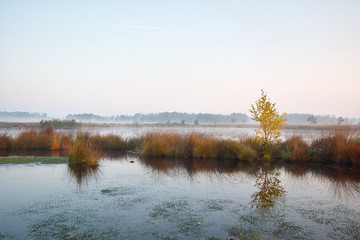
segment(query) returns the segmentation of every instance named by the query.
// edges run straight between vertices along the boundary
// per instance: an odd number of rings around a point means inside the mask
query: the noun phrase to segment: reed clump
[[[27,130],[23,132],[14,140],[12,145],[12,149],[17,150],[51,150],[52,146],[53,136],[53,132],[51,128],[47,128],[38,133],[37,131],[33,129]]]
[[[186,158],[203,159],[228,159],[251,160],[259,159],[258,158],[256,151],[252,149],[250,144],[248,144],[248,138],[243,141],[238,141],[225,139],[221,139],[211,136],[207,136],[203,134],[198,134],[194,133],[185,135],[175,134],[153,133],[149,133],[141,138],[139,149],[140,155],[148,157]]]
[[[94,135],[90,136],[90,141],[93,146],[95,146],[100,149],[107,150],[127,150],[127,142],[124,140],[119,136],[112,134],[110,134],[103,136],[99,134]]]
[[[173,134],[153,133],[149,133],[142,137],[141,138],[139,151],[141,155],[149,157],[188,157],[185,152],[189,152],[184,147],[186,144],[186,137],[178,134]]]
[[[48,126],[39,132],[34,129],[27,130],[22,132],[15,138],[10,138],[10,143],[9,141],[7,145],[9,150],[20,150],[24,151],[29,150],[68,150],[71,145],[71,135],[63,134],[57,134],[52,126]]]
[[[349,135],[345,133],[339,133],[339,132],[332,135],[316,139],[312,143],[310,147],[311,155],[312,160],[317,161],[322,161],[334,163],[345,163],[360,164],[360,138]]]
[[[308,143],[301,137],[299,136],[293,136],[285,141],[285,142],[281,143],[279,149],[280,147],[280,159],[291,161],[308,161],[308,160],[310,156]]]
[[[88,138],[79,135],[72,145],[72,147],[69,156],[69,164],[79,164],[87,166],[98,166],[101,155],[98,149],[92,145]]]
[[[12,141],[11,137],[6,134],[0,134],[0,150],[10,150],[11,148]]]

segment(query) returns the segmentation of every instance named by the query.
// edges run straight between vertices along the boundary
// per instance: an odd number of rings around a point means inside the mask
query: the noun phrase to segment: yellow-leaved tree
[[[261,92],[261,97],[255,102],[255,106],[251,105],[250,111],[252,115],[252,119],[260,123],[259,127],[256,131],[256,135],[262,144],[264,148],[264,159],[270,159],[273,148],[273,143],[280,141],[281,131],[285,126],[287,121],[286,112],[280,115],[278,111],[275,107],[276,103],[271,103],[266,94],[262,89]]]

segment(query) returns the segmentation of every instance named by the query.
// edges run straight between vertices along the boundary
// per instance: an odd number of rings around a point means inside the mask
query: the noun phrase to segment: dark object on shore
[[[132,161],[131,159],[130,163],[134,163],[133,159]]]

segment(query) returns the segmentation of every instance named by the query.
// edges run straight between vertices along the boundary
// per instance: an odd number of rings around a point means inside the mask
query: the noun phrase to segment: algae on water
[[[48,164],[67,163],[68,159],[64,157],[0,157],[0,164],[20,164],[35,163]]]

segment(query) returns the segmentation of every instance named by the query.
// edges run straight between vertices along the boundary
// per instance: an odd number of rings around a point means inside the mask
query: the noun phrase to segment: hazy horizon
[[[311,113],[317,115],[332,115],[359,119],[360,85],[360,2],[355,0],[333,1],[225,1],[24,1],[0,1],[0,111],[20,111],[46,113],[50,116],[59,117],[76,113],[92,113],[105,116],[113,115],[143,113],[172,112],[229,114],[235,112],[250,114],[248,110],[261,94],[261,89],[265,90],[280,112],[295,113]]]

